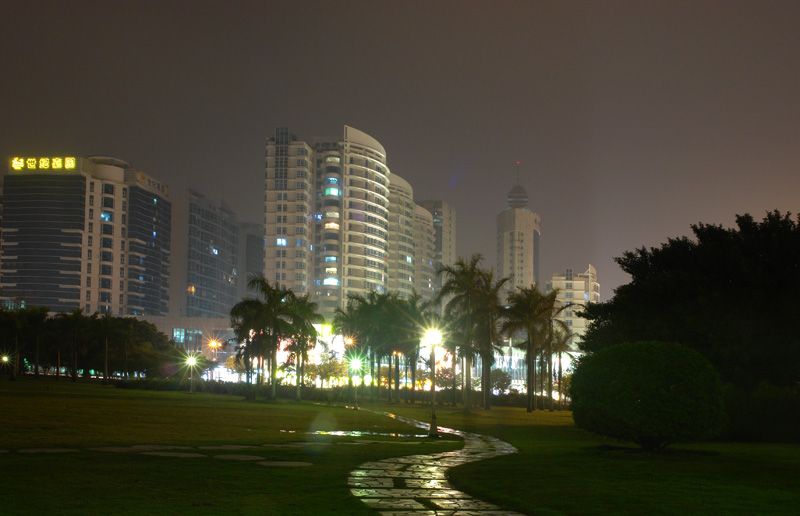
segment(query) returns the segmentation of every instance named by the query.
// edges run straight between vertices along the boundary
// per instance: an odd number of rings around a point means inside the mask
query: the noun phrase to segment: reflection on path
[[[464,438],[465,444],[462,450],[424,455],[413,455],[364,463],[351,473],[348,480],[352,494],[360,498],[365,504],[379,511],[382,516],[523,516],[519,513],[501,510],[492,504],[478,500],[452,487],[446,479],[446,470],[452,467],[500,455],[513,453],[517,451],[513,446],[493,437],[439,427],[439,432],[452,434]],[[384,412],[375,412],[426,430],[428,423]]]

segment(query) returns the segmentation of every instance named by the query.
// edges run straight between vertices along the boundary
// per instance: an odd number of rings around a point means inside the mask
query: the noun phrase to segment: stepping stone
[[[21,453],[59,453],[75,452],[79,451],[75,449],[55,448],[37,448],[35,449],[22,449],[18,451]]]
[[[265,459],[263,456],[249,455],[216,455],[212,458],[219,459],[227,460],[244,461],[257,461]]]
[[[182,452],[156,451],[150,451],[148,452],[139,452],[143,455],[167,457],[192,458],[204,458],[208,457],[207,455],[198,453]]]
[[[301,467],[312,466],[313,464],[308,462],[292,461],[263,461],[255,463],[263,466],[286,467]]]
[[[139,452],[146,451],[153,451],[176,450],[187,450],[193,448],[185,446],[167,445],[153,445],[147,444],[145,445],[135,445],[130,447],[131,450]]]
[[[215,445],[199,446],[198,449],[209,450],[226,450],[245,449],[258,448],[254,445],[244,445],[226,444],[224,445]]]

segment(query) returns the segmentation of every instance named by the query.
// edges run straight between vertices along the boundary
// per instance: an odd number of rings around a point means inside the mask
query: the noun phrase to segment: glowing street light
[[[186,358],[186,363],[189,369],[190,379],[190,393],[193,393],[193,379],[194,369],[197,363],[196,356],[191,355]]]
[[[430,329],[426,331],[424,338],[424,342],[430,346],[431,382],[432,405],[431,420],[428,436],[434,438],[439,437],[435,411],[436,407],[436,373],[435,350],[435,346],[441,343],[442,339],[442,333],[437,329]]]

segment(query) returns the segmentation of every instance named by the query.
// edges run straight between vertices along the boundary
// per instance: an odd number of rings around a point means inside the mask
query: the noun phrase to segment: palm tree
[[[266,345],[269,355],[272,398],[277,399],[277,352],[282,338],[292,333],[291,321],[293,316],[292,307],[296,298],[293,291],[270,285],[263,275],[253,275],[248,282],[248,288],[260,294],[260,298],[245,298],[234,306],[231,311],[232,325],[242,325],[257,334],[251,341],[263,341]]]
[[[446,317],[459,321],[464,339],[461,349],[465,362],[464,370],[465,376],[464,403],[464,411],[469,412],[471,408],[471,378],[472,360],[475,348],[475,327],[481,293],[483,272],[479,266],[483,256],[479,254],[473,254],[469,261],[459,258],[454,265],[440,267],[436,274],[445,275],[445,280],[437,296],[437,302],[448,299],[444,309]]]
[[[332,332],[343,337],[345,344],[345,353],[352,356],[362,354],[362,350],[368,349],[367,336],[367,323],[365,315],[367,312],[366,304],[369,302],[363,296],[355,295],[350,295],[346,306],[344,310],[338,307],[336,308],[334,318],[332,322]],[[349,384],[352,386],[352,379],[348,373]],[[361,377],[363,378],[363,367]]]
[[[305,367],[308,357],[308,351],[316,340],[318,333],[313,325],[321,322],[325,319],[317,311],[317,304],[309,300],[311,295],[307,294],[298,298],[294,298],[291,308],[291,322],[293,329],[291,350],[294,354],[296,365],[296,401],[301,401],[301,389],[305,372]]]
[[[494,363],[494,352],[500,349],[499,343],[498,323],[503,311],[503,306],[500,299],[500,291],[511,278],[505,277],[494,281],[494,270],[482,271],[481,278],[481,287],[479,291],[476,323],[477,329],[477,348],[482,364],[482,376],[481,380],[483,399],[483,406],[486,410],[490,408],[492,386],[491,377],[491,368]]]
[[[420,344],[426,329],[434,327],[433,314],[431,310],[431,303],[423,301],[420,295],[415,292],[410,298],[400,300],[397,307],[400,316],[397,320],[397,332],[399,336],[400,351],[406,358],[406,363],[411,366],[411,390],[409,403],[414,403],[416,392],[416,375]]]
[[[553,331],[553,335],[551,349],[557,354],[558,360],[558,367],[556,380],[558,385],[558,396],[559,394],[558,410],[563,409],[563,400],[564,396],[563,389],[562,362],[562,353],[568,353],[571,349],[571,342],[573,335],[569,330],[561,327],[556,327]]]
[[[377,388],[377,396],[380,400],[380,365],[384,356],[391,356],[390,338],[392,337],[392,322],[393,312],[390,308],[397,298],[396,294],[379,293],[375,291],[370,291],[365,296],[357,295],[349,295],[348,306],[352,303],[357,316],[360,338],[355,342],[369,353],[369,357],[372,380],[372,388],[371,397],[375,397],[376,383],[378,377]]]
[[[557,291],[552,291],[545,296],[537,287],[524,287],[518,289],[509,296],[508,306],[504,312],[501,331],[511,338],[514,334],[525,332],[526,340],[518,346],[524,346],[527,372],[526,378],[527,398],[527,412],[535,411],[535,360],[537,349],[542,349],[546,338],[546,333],[549,329],[549,315],[556,300]]]

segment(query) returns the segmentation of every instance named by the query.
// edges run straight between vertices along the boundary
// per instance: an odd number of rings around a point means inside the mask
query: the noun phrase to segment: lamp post
[[[210,379],[213,380],[213,373],[214,369],[217,365],[218,358],[217,354],[220,343],[216,340],[210,340],[209,345],[213,352],[213,358],[214,366],[210,370]]]
[[[428,436],[434,438],[439,437],[436,416],[436,373],[435,350],[436,345],[440,344],[442,340],[442,333],[437,329],[430,329],[426,331],[424,339],[426,343],[430,346],[431,382],[432,403],[431,420]]]
[[[351,371],[359,372],[361,368],[361,360],[358,358],[352,358],[349,363]],[[355,386],[354,395],[354,410],[359,410],[358,403],[357,395],[359,387]]]
[[[186,363],[189,369],[190,379],[190,393],[194,394],[193,393],[193,374],[197,361],[195,356],[189,356],[186,361]]]

